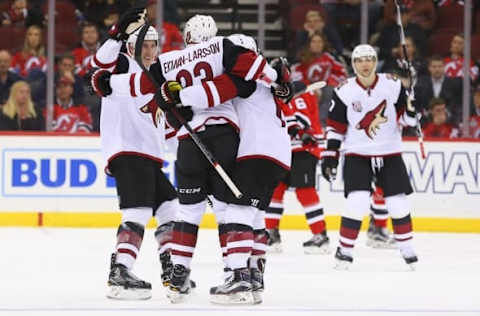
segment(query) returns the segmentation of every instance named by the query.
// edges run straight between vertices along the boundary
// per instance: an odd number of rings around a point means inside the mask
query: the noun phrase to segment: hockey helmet
[[[235,44],[235,45],[240,46],[253,51],[257,52],[257,44],[254,38],[243,34],[233,34],[227,37],[227,38]]]
[[[351,62],[352,67],[356,75],[357,71],[354,64],[354,61],[359,58],[365,57],[369,58],[373,58],[374,62],[374,71],[376,70],[378,58],[377,59],[377,54],[375,50],[371,45],[365,44],[360,44],[362,45],[357,45],[354,49],[352,53]]]
[[[141,30],[141,28],[140,28],[130,35],[127,40],[126,44],[127,48],[127,52],[129,56],[133,57],[134,55],[135,46],[137,41],[138,36]],[[156,41],[157,50],[158,52],[159,38],[158,33],[154,27],[153,26],[149,26],[144,39],[146,41]]]
[[[186,22],[184,29],[183,37],[186,45],[195,44],[207,41],[216,36],[217,32],[217,28],[216,24],[214,20],[211,16],[203,15],[195,15]]]

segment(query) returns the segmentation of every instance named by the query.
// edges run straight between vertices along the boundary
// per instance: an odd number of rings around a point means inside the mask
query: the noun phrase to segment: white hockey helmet
[[[250,36],[247,36],[243,34],[233,34],[227,37],[227,38],[235,44],[235,45],[240,46],[253,51],[257,52],[257,44],[254,38]]]
[[[127,52],[129,56],[134,57],[134,51],[138,36],[141,30],[141,28],[137,30],[128,37],[126,44],[127,48]],[[154,27],[153,26],[149,26],[144,39],[146,41],[150,40],[152,41],[156,41],[157,50],[158,52],[159,38],[158,33]]]
[[[362,45],[357,45],[354,49],[352,53],[351,60],[351,65],[356,75],[357,73],[354,63],[355,59],[365,57],[369,57],[374,59],[374,72],[376,69],[378,60],[376,51],[375,50],[371,45],[365,44],[360,44]]]
[[[192,44],[196,44],[207,41],[216,36],[217,32],[217,28],[216,24],[214,20],[211,16],[203,15],[195,15],[187,21],[184,28],[183,37],[186,45]]]

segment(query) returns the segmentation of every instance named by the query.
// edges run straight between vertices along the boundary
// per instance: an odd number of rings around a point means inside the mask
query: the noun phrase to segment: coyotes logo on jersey
[[[380,129],[380,125],[385,123],[389,120],[385,115],[386,104],[386,100],[384,100],[372,110],[366,113],[365,115],[356,126],[357,129],[363,129],[368,137],[372,139],[376,134],[376,130]]]

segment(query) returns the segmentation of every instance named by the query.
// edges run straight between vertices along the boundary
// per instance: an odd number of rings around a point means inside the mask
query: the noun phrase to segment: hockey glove
[[[273,95],[281,99],[284,103],[288,103],[293,98],[294,94],[293,86],[291,82],[285,82],[280,85],[278,85],[274,87],[272,86],[271,90]]]
[[[119,19],[118,23],[112,26],[108,33],[110,38],[119,41],[124,41],[128,39],[129,35],[139,29],[145,22],[146,8],[131,8],[124,13]]]
[[[175,107],[180,103],[179,92],[182,88],[181,84],[176,81],[167,81],[162,84],[160,88],[155,95],[155,99],[161,109],[166,112]]]
[[[282,57],[278,58],[276,58],[271,61],[270,66],[276,71],[277,75],[276,83],[280,85],[282,85],[287,82],[290,82],[291,71],[290,70],[290,66],[286,58]]]
[[[314,146],[317,144],[317,140],[313,134],[313,131],[310,129],[306,130],[304,130],[301,137],[302,145],[307,146]]]
[[[298,125],[294,125],[288,128],[288,134],[290,135],[291,139],[293,139],[298,135],[301,130],[299,126]]]
[[[170,126],[176,130],[180,129],[182,125],[175,115],[171,112],[173,111],[169,111],[167,112],[166,113],[166,118],[167,122]],[[192,120],[193,116],[192,106],[184,106],[186,107],[181,107],[176,109],[179,115],[181,115],[187,122]]]
[[[326,150],[321,153],[321,166],[322,176],[329,182],[333,181],[336,179],[338,163],[339,163],[339,152],[336,150]]]
[[[93,69],[86,75],[85,80],[88,87],[89,91],[92,95],[96,94],[101,97],[106,97],[112,93],[112,89],[110,85],[110,81],[111,73],[104,69],[95,68],[97,69]]]

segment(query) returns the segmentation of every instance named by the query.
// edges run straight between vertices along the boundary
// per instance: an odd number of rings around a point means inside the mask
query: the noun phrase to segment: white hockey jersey
[[[262,77],[276,79],[276,72],[268,65],[263,57],[234,44],[223,37],[215,37],[208,41],[189,46],[183,50],[173,51],[159,55],[157,64],[152,65],[151,71],[160,83],[166,80],[174,80],[180,82],[183,87],[198,87],[198,90],[190,89],[191,93],[185,98],[180,95],[182,102],[193,107],[194,116],[190,124],[194,130],[201,130],[204,125],[229,123],[238,128],[238,118],[231,103],[225,100],[231,99],[231,95],[226,99],[222,93],[214,86],[206,82],[223,73],[228,72],[249,80],[256,80]],[[155,87],[144,73],[137,74],[112,76],[110,82],[114,95],[126,95],[138,96],[148,93],[155,92]],[[183,128],[176,134],[180,137],[187,135],[186,130]],[[213,108],[213,104],[218,102],[223,104]]]
[[[417,119],[407,116],[405,112],[407,100],[405,91],[401,85],[400,80],[389,74],[377,74],[375,81],[370,88],[365,88],[356,77],[350,78],[335,88],[327,122],[327,140],[335,139],[343,142],[343,149],[346,155],[353,154],[365,156],[381,156],[402,153],[401,136],[402,125],[414,126]]]
[[[139,109],[154,97],[151,93],[134,98],[130,96],[116,96],[112,95],[102,98],[102,104],[100,120],[100,131],[102,151],[105,163],[107,167],[109,162],[115,157],[122,154],[143,156],[155,160],[164,161],[165,133],[165,121],[159,122],[158,128],[153,125],[150,113],[144,113]],[[113,40],[109,39],[100,47],[92,61],[92,66],[106,69],[110,71],[119,71],[133,73],[141,71],[141,69],[137,62],[126,54],[120,53],[121,43]]]
[[[257,83],[257,88],[253,94],[247,98],[242,98],[238,97],[232,100],[239,118],[240,128],[240,142],[237,156],[237,160],[243,160],[251,158],[258,158],[267,159],[288,170],[290,169],[291,161],[291,148],[290,139],[280,106],[276,102],[270,90],[262,85]]]

